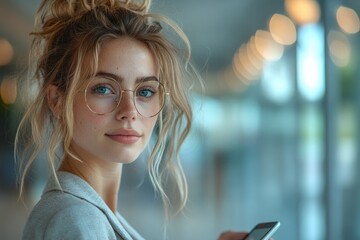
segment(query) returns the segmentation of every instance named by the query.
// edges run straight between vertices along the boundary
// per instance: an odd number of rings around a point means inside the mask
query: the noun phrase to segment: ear
[[[46,93],[48,106],[56,118],[60,118],[61,114],[61,95],[59,91],[57,86],[53,85],[50,85],[47,89]]]

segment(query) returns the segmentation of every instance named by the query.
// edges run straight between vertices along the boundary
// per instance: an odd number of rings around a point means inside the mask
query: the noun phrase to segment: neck
[[[88,183],[100,196],[112,211],[115,213],[117,209],[118,194],[120,186],[122,169],[122,163],[107,163],[103,161],[99,164],[86,162],[81,162],[75,159],[69,157],[64,159],[59,169],[59,170],[69,172],[74,174],[80,177]]]

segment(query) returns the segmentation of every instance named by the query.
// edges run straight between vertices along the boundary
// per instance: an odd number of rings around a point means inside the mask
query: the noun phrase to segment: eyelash
[[[96,94],[108,95],[112,93],[113,94],[115,94],[115,92],[112,87],[105,84],[99,84],[97,85],[92,88],[92,92]],[[97,90],[102,89],[108,90],[111,92],[109,93],[100,92]]]

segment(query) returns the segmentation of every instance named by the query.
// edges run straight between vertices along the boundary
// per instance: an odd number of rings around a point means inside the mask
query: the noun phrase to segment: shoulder
[[[107,218],[100,209],[85,200],[75,197],[69,194],[56,191],[45,194],[39,202],[34,208],[29,218],[25,228],[23,238],[26,239],[79,239],[104,239],[104,235],[109,237],[107,239],[115,239],[114,232]]]

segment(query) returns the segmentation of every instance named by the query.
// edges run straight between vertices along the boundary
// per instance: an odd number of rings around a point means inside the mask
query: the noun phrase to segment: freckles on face
[[[73,142],[72,147],[82,160],[92,159],[98,161],[105,161],[126,163],[134,161],[141,153],[147,145],[157,120],[157,116],[150,118],[143,117],[138,113],[134,104],[132,92],[137,86],[142,79],[153,78],[158,79],[158,73],[153,54],[150,51],[143,43],[130,38],[122,37],[122,38],[110,40],[102,45],[99,56],[98,73],[115,78],[111,80],[118,81],[122,90],[131,90],[125,92],[122,96],[119,105],[111,112],[101,115],[96,114],[90,110],[85,100],[85,88],[75,96],[73,105],[74,115]],[[127,134],[134,135],[129,137]]]
[[[104,122],[106,119],[89,111],[83,98],[78,95],[74,100],[74,134],[73,138],[76,143],[83,143],[90,142],[90,139],[96,138],[97,134],[100,130],[100,126],[102,126],[107,123]],[[79,144],[82,145],[84,144]]]

